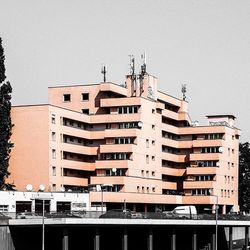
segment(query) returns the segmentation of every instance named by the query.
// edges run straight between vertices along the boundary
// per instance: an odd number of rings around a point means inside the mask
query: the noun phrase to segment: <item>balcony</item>
[[[141,120],[141,114],[139,113],[135,113],[133,114],[103,114],[95,115],[90,117],[91,121],[91,123],[96,123],[94,124],[103,123],[110,123],[133,122],[137,122]]]
[[[141,106],[142,102],[141,98],[137,98],[133,97],[134,98],[115,98],[101,99],[100,102],[100,106],[103,107],[111,107],[128,106]]]
[[[129,168],[130,164],[130,161],[128,160],[98,160],[95,162],[96,168],[96,169],[100,169],[115,168]]]
[[[183,184],[183,189],[210,189],[215,188],[215,186],[216,182],[214,181],[184,181]]]
[[[226,127],[222,126],[197,126],[193,127],[183,127],[179,128],[179,131],[181,135],[199,134],[210,133],[210,134],[215,133],[225,133]]]
[[[164,160],[176,162],[182,163],[180,162],[188,162],[189,160],[189,156],[185,155],[181,155],[173,154],[165,152],[162,152],[162,159]]]
[[[178,134],[179,132],[179,128],[175,126],[164,123],[162,123],[161,126],[162,126],[162,130],[166,131],[167,132],[173,133],[174,134]]]
[[[221,139],[217,140],[194,140],[193,143],[193,147],[198,147],[196,148],[201,147],[222,147],[223,145],[223,140]]]
[[[64,168],[74,169],[78,170],[95,171],[95,163],[91,163],[78,161],[67,160],[65,159],[61,161],[63,169]]]
[[[115,153],[113,152],[120,153],[124,153],[133,152],[133,150],[134,144],[108,144],[104,145],[100,145],[100,153]]]
[[[163,137],[162,139],[162,143],[165,147],[166,146],[177,148],[179,147],[179,142],[177,140],[173,140],[168,138]]]
[[[178,113],[165,109],[163,110],[162,111],[162,116],[173,119],[174,120],[178,120]]]
[[[127,179],[129,178],[125,176],[93,176],[95,177],[91,177],[90,183],[94,185],[97,184],[106,183],[104,184],[110,183],[108,184],[119,185],[123,185],[125,184]]]
[[[66,185],[80,186],[84,186],[87,187],[88,185],[88,179],[86,178],[82,178],[74,177],[64,176],[63,179],[63,184]]]
[[[104,82],[106,83],[101,83],[100,86],[100,91],[107,92],[112,92],[125,96],[127,96],[127,89],[121,86],[111,83],[108,83]]]
[[[190,154],[190,161],[208,160],[220,160],[220,157],[223,155],[220,153],[198,153],[194,154]]]
[[[216,167],[189,167],[185,170],[187,170],[186,174],[189,175],[200,175],[213,174],[217,174],[218,168]]]
[[[186,170],[187,169],[180,169],[167,167],[163,167],[162,166],[161,171],[163,175],[178,176],[183,176]]]
[[[215,202],[215,196],[201,196],[203,195],[198,196],[194,195],[190,195],[190,196],[187,195],[182,197],[183,203],[184,204],[212,204],[212,206]]]
[[[80,145],[66,143],[62,143],[62,150],[65,151],[75,153],[87,155],[97,155],[97,153],[98,147],[88,147]]]
[[[124,137],[137,137],[138,133],[138,129],[132,128],[130,129],[106,129],[105,132],[105,138],[109,138]]]
[[[177,183],[175,182],[168,182],[162,181],[161,185],[162,189],[177,190]]]

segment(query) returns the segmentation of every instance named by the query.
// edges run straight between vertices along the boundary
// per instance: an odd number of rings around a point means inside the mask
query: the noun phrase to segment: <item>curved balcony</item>
[[[193,147],[219,147],[223,146],[223,140],[221,139],[217,140],[194,140],[193,143]]]
[[[174,120],[180,120],[178,119],[179,117],[178,113],[176,113],[176,112],[165,109],[163,110],[162,111],[162,116],[173,119]]]
[[[177,190],[177,183],[175,182],[168,182],[162,181],[161,186],[162,189]]]
[[[179,132],[179,128],[175,126],[163,123],[161,123],[162,130],[166,131],[167,132],[173,133],[174,134],[178,134]]]

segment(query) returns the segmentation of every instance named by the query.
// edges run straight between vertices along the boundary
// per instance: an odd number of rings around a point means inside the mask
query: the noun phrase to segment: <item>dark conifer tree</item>
[[[5,72],[5,67],[4,62],[5,58],[4,54],[4,50],[2,46],[2,40],[0,37],[0,190],[12,190],[15,186],[12,184],[6,183],[6,179],[10,174],[8,170],[9,165],[9,161],[11,149],[13,145],[10,141],[12,127],[11,118],[11,97],[12,89],[11,84],[7,81],[5,81],[6,77]]]
[[[248,142],[244,143],[240,143],[239,152],[239,200],[240,210],[246,212],[250,212],[250,146]]]

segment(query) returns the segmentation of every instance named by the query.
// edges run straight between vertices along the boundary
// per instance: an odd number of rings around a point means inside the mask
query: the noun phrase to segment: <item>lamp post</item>
[[[34,200],[41,200],[42,202],[42,250],[46,249],[45,248],[45,222],[44,224],[45,220],[45,202],[46,200],[50,200],[54,199],[49,195],[47,194],[43,194],[39,193],[41,194],[38,193],[37,195],[33,195],[31,199]]]
[[[103,202],[104,204],[103,194],[103,190],[105,190],[105,188],[109,187],[113,187],[113,184],[102,184],[97,186],[99,186],[99,188],[100,192],[101,190],[101,211],[103,215],[103,209],[104,205]]]
[[[218,195],[213,194],[213,190],[210,189],[209,191],[210,195],[216,197],[216,202],[214,212],[215,210],[215,224],[216,222],[215,227],[215,250],[217,250],[218,240]]]

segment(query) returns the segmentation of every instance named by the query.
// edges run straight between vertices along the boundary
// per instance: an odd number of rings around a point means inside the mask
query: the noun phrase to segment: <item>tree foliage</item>
[[[4,50],[2,46],[2,40],[0,37],[0,190],[10,190],[14,188],[14,184],[6,183],[6,179],[10,174],[8,170],[9,165],[9,161],[11,149],[13,145],[10,141],[12,127],[11,116],[10,111],[11,113],[11,98],[12,88],[10,83],[5,81],[6,77],[5,72],[5,67],[4,62],[5,58],[4,54]]]
[[[243,143],[240,143],[239,150],[239,201],[240,209],[241,211],[250,212],[250,144],[247,142]]]

